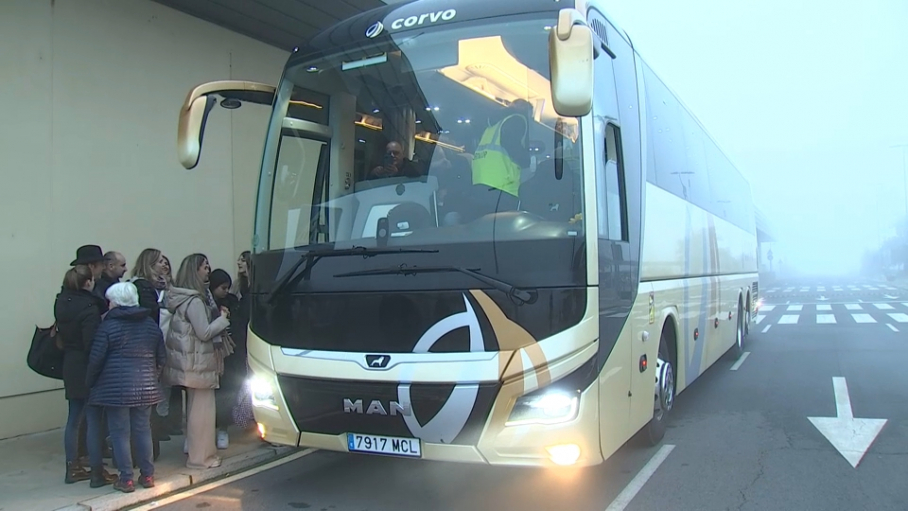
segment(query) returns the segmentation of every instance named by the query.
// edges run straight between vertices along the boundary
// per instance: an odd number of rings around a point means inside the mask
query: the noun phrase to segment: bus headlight
[[[271,381],[261,376],[255,375],[249,381],[250,390],[253,407],[265,408],[277,411],[278,407],[274,393],[274,388]]]
[[[512,426],[532,424],[539,424],[548,425],[571,421],[578,416],[580,394],[576,392],[572,394],[561,390],[552,389],[551,391],[539,393],[533,393],[520,397],[517,401],[505,426]]]
[[[599,369],[598,356],[595,355],[575,370],[549,385],[531,392],[518,398],[505,425],[509,427],[530,424],[553,425],[572,421],[578,417],[581,393],[591,386],[598,376]]]

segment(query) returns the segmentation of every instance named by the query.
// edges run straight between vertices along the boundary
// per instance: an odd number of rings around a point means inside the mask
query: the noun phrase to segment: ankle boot
[[[67,462],[67,465],[65,479],[65,484],[71,484],[90,479],[91,475],[84,467],[74,462]]]
[[[90,477],[91,478],[90,487],[97,488],[112,484],[118,480],[118,476],[108,472],[102,467],[92,469]]]

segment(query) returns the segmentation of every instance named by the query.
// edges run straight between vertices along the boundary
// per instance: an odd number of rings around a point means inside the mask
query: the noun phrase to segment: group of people
[[[245,335],[249,316],[250,253],[244,251],[237,263],[237,279],[234,284],[226,270],[212,270],[205,254],[193,254],[184,258],[174,277],[169,260],[158,249],[147,248],[138,257],[130,279],[123,280],[127,272],[126,260],[118,251],[105,253],[95,244],[80,247],[65,276],[54,306],[55,324],[63,346],[63,380],[69,413],[64,436],[67,484],[88,480],[93,488],[113,484],[117,491],[134,492],[134,462],[141,472],[137,483],[146,488],[154,486],[153,438],[168,441],[171,434],[183,434],[183,391],[187,395],[184,451],[189,469],[219,467],[218,448],[227,448],[230,410],[246,377]],[[110,454],[120,476],[105,471],[103,458]]]

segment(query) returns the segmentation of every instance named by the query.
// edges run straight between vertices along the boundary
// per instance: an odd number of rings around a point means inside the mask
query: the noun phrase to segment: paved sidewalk
[[[229,449],[218,452],[224,461],[221,467],[204,470],[192,470],[185,467],[186,456],[182,452],[184,436],[175,436],[169,441],[161,442],[161,454],[155,465],[156,487],[146,490],[137,484],[135,493],[127,494],[113,490],[111,486],[95,489],[90,488],[88,481],[64,485],[65,465],[62,428],[57,430],[0,441],[0,511],[43,510],[92,511],[115,510],[159,497],[188,486],[243,470],[294,452],[293,448],[275,447],[263,442],[253,434],[243,434],[231,428]],[[106,458],[107,470],[117,473]]]

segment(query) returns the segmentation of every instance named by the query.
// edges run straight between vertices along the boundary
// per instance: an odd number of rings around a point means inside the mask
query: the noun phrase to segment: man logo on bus
[[[370,38],[374,38],[381,34],[384,30],[384,26],[381,21],[377,21],[377,22],[370,26],[365,33],[366,37]]]
[[[383,368],[387,367],[390,360],[390,357],[386,355],[366,355],[366,361],[369,368]]]

